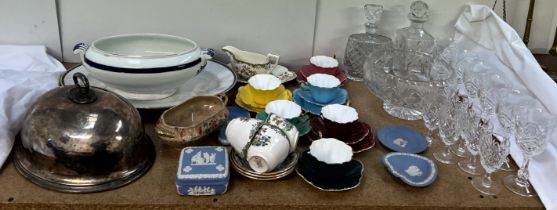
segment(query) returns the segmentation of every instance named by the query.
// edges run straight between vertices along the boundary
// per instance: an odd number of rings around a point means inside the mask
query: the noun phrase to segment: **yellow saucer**
[[[266,104],[262,106],[260,105],[254,105],[253,102],[246,102],[246,100],[242,98],[242,96],[239,92],[237,93],[235,101],[237,105],[249,111],[254,112],[264,112]],[[277,100],[291,100],[292,98],[292,92],[289,90],[285,90],[280,96],[272,100],[272,101]]]
[[[252,107],[259,108],[264,108],[270,102],[276,100],[291,100],[292,94],[290,91],[285,89],[282,85],[278,88],[272,91],[264,92],[266,91],[253,91],[253,88],[250,88],[249,84],[245,86],[239,87],[238,92],[236,98],[240,98],[243,103]]]

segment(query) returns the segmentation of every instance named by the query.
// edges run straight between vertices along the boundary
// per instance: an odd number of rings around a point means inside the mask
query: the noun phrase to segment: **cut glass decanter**
[[[345,52],[344,65],[344,69],[349,79],[356,81],[363,81],[363,65],[368,55],[375,51],[387,49],[392,47],[392,40],[385,36],[377,34],[377,26],[376,24],[380,19],[383,12],[383,6],[376,4],[366,4],[364,7],[365,14],[368,21],[364,24],[366,29],[366,33],[353,34],[349,36]]]
[[[433,36],[424,30],[424,24],[429,18],[428,5],[422,1],[414,1],[411,5],[408,17],[411,22],[409,27],[398,29],[395,33],[394,47],[403,51],[406,68],[408,74],[421,75],[427,74],[427,72],[431,67],[422,55],[427,54],[431,54],[434,52],[435,40]]]

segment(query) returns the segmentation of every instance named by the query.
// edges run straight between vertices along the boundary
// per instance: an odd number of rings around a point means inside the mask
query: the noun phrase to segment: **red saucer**
[[[306,78],[313,74],[319,73],[326,74],[328,74],[337,77],[340,81],[342,84],[347,78],[347,76],[338,67],[336,68],[321,68],[311,64],[307,65],[304,65],[300,70],[296,72],[296,78],[298,82],[307,82]]]
[[[355,144],[349,146],[351,146],[352,147],[353,153],[358,153],[369,150],[370,149],[374,147],[375,145],[374,135],[370,127],[365,123],[361,123],[370,131],[369,134],[363,140]]]
[[[361,140],[354,143],[349,144],[347,143],[352,149],[354,153],[358,153],[369,150],[370,149],[374,147],[376,143],[374,137],[374,135],[369,125],[361,122],[362,126],[369,130],[368,134]],[[309,140],[312,141],[319,139],[320,139],[316,132],[314,131],[315,132],[311,132],[307,135]],[[311,125],[311,120],[310,123]]]

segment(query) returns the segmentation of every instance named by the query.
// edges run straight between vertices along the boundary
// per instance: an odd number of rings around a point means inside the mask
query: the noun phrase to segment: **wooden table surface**
[[[71,209],[78,208],[97,209],[130,208],[139,209],[182,208],[228,208],[259,209],[263,208],[280,209],[293,208],[297,209],[318,208],[365,209],[527,209],[544,209],[538,197],[526,198],[518,196],[505,189],[497,196],[483,196],[470,185],[471,176],[463,172],[455,165],[446,165],[436,162],[440,171],[439,177],[433,185],[423,188],[410,187],[391,175],[381,162],[381,157],[389,151],[378,143],[372,149],[353,156],[364,163],[364,173],[361,185],[355,189],[343,192],[326,192],[318,190],[307,183],[295,173],[277,181],[255,181],[242,176],[231,169],[231,177],[228,190],[224,195],[192,197],[179,196],[176,191],[175,178],[179,149],[163,146],[154,134],[153,125],[164,110],[140,110],[145,124],[146,133],[153,139],[157,154],[155,162],[149,172],[135,182],[120,188],[104,192],[84,194],[59,193],[41,188],[23,178],[16,171],[11,157],[0,171],[0,209],[26,208],[45,209]],[[350,104],[357,109],[361,120],[371,125],[374,131],[386,125],[400,125],[409,127],[425,133],[425,128],[422,121],[407,121],[394,118],[382,110],[382,101],[369,92],[363,83],[349,81],[344,87],[349,91]],[[213,134],[203,139],[202,145],[218,145],[217,135]],[[423,155],[433,159],[432,152],[441,149],[441,143],[437,141]],[[495,181],[502,185],[502,178],[512,172],[498,172],[494,174]],[[308,147],[308,140],[303,137],[300,141],[300,151]],[[228,94],[233,97],[235,91],[240,84]],[[296,86],[295,82],[289,82],[290,88]]]

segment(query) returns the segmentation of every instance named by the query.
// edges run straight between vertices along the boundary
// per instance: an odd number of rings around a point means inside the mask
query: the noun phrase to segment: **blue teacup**
[[[318,74],[313,74],[307,77],[307,81],[306,85],[302,85],[302,89],[310,92],[314,101],[318,103],[326,104],[330,102],[337,97],[340,89],[340,80],[334,76],[328,74],[324,74],[316,73]]]
[[[325,88],[312,85],[308,83],[303,83],[301,86],[302,90],[310,92],[312,99],[316,102],[321,104],[325,104],[330,102],[336,98],[339,94],[340,87],[339,86],[330,88]]]

